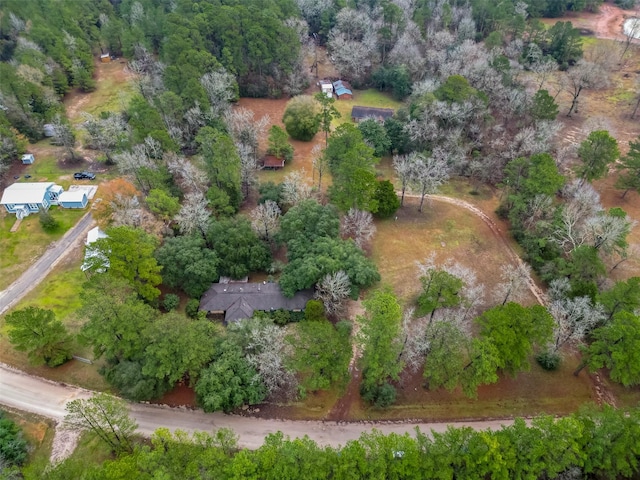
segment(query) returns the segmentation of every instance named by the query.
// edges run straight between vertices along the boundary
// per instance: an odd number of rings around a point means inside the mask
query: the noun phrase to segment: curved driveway
[[[477,429],[498,429],[503,425],[512,424],[510,420],[452,423],[375,423],[370,422],[358,423],[345,423],[313,421],[268,420],[219,413],[207,414],[202,411],[145,404],[130,404],[131,413],[139,425],[138,431],[147,436],[160,427],[165,427],[171,430],[180,429],[191,432],[196,431],[211,431],[221,428],[231,428],[239,437],[239,446],[249,448],[259,448],[268,434],[280,431],[292,438],[307,436],[321,445],[339,446],[358,438],[361,433],[376,429],[386,434],[393,433],[413,433],[417,426],[424,432],[428,432],[432,429],[439,432],[445,431],[449,425],[458,426],[467,426]],[[28,375],[16,369],[0,364],[0,403],[12,408],[33,413],[59,421],[64,418],[66,402],[79,398],[89,398],[93,392]]]

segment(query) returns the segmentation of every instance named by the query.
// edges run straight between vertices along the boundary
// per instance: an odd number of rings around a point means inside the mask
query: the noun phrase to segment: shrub
[[[189,299],[186,305],[185,311],[188,317],[193,318],[197,318],[199,310],[199,300],[195,299]]]
[[[304,320],[313,321],[319,321],[326,320],[324,306],[322,302],[318,300],[309,300],[306,305],[304,313],[305,313]]]
[[[560,357],[558,353],[549,351],[545,351],[540,353],[536,356],[536,360],[541,367],[545,370],[549,371],[553,371],[557,369],[560,363]]]
[[[174,310],[179,306],[180,300],[177,294],[166,294],[164,298],[163,305],[163,306],[166,311],[170,311]]]
[[[364,400],[380,408],[384,408],[390,406],[395,402],[397,393],[395,388],[389,383],[385,383],[382,385],[368,385],[363,382],[361,389],[361,395]]]
[[[39,212],[39,220],[40,224],[44,231],[50,233],[54,232],[58,229],[60,225],[58,221],[54,218],[48,210],[42,209]]]

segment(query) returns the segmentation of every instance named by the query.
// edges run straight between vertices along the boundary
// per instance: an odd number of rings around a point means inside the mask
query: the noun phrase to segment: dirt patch
[[[184,406],[191,408],[197,408],[196,395],[194,389],[184,384],[178,384],[175,388],[168,392],[159,399],[152,401],[153,404],[166,405],[173,407]]]
[[[70,430],[58,425],[55,431],[50,458],[50,463],[54,465],[69,457],[73,452],[77,446],[81,432],[77,430]]]
[[[626,36],[623,34],[622,27],[625,19],[634,15],[634,10],[624,10],[614,5],[606,3],[599,7],[598,13],[584,12],[568,12],[564,17],[557,19],[542,19],[543,23],[548,25],[552,25],[559,21],[571,21],[574,27],[579,29],[582,35],[595,36],[599,38],[615,40],[625,40]]]

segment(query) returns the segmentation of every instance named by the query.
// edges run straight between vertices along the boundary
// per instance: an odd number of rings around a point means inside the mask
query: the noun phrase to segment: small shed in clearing
[[[102,63],[107,63],[111,62],[111,57],[109,53],[103,53],[105,54],[101,54],[100,57]]]
[[[366,119],[371,118],[379,122],[384,122],[387,118],[391,118],[394,113],[394,109],[383,108],[379,108],[359,106],[353,106],[351,116],[353,122],[357,123]]]
[[[33,164],[35,160],[34,155],[32,154],[25,154],[21,156],[22,164]]]
[[[62,208],[79,209],[86,208],[88,202],[88,198],[86,192],[81,190],[74,191],[68,191],[62,192],[59,196],[58,203]]]
[[[324,93],[330,99],[333,95],[333,85],[331,81],[323,79],[324,80],[320,80],[317,84],[320,88],[323,94]]]
[[[338,81],[333,82],[334,91],[338,99],[353,99],[353,94],[352,89],[349,83],[341,80],[336,80]]]
[[[263,168],[274,169],[284,168],[285,162],[284,158],[279,158],[275,156],[271,155],[268,155],[264,157],[263,164]]]

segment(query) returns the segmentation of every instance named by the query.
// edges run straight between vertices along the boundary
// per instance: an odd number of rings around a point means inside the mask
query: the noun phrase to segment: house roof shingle
[[[393,116],[395,110],[387,108],[379,108],[360,106],[353,106],[351,114],[352,118],[359,119],[369,118],[382,119],[384,120]]]
[[[307,302],[313,298],[313,290],[309,289],[297,292],[291,299],[284,296],[278,284],[274,283],[232,283],[226,284],[214,283],[201,299],[200,304],[200,310],[212,312],[225,311],[225,322],[234,321],[244,318],[250,318],[255,310],[267,311],[280,309],[291,310],[301,310],[305,308]]]

